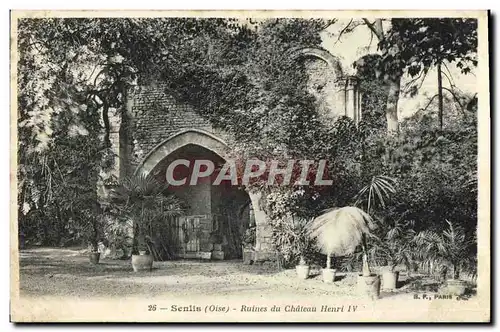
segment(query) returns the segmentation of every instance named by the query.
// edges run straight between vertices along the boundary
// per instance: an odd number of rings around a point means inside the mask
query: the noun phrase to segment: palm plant
[[[395,185],[395,181],[393,178],[386,176],[376,176],[372,177],[371,182],[362,188],[358,193],[356,197],[356,201],[355,205],[366,203],[367,209],[366,211],[370,214],[373,207],[378,204],[383,208],[387,207],[386,206],[386,201],[390,199],[391,195],[396,193]]]
[[[386,207],[386,201],[388,201],[392,195],[396,193],[395,185],[395,181],[393,178],[386,176],[381,175],[377,176],[373,176],[369,184],[365,186],[357,193],[355,205],[359,205],[366,204],[366,211],[371,215],[375,206]],[[363,238],[364,247],[363,256],[363,271],[368,270],[368,253],[366,249],[366,236],[364,233]],[[388,248],[392,245],[379,240],[380,248]],[[386,240],[390,239],[386,236]],[[376,248],[371,250],[375,250]]]
[[[294,216],[290,216],[282,221],[279,226],[279,231],[274,231],[274,242],[277,248],[280,248],[281,254],[287,260],[299,258],[299,265],[306,265],[305,255],[310,247],[312,242],[308,234],[308,220]]]
[[[418,252],[423,263],[427,263],[431,262],[446,266],[451,265],[453,269],[452,279],[459,279],[460,271],[466,268],[475,266],[475,250],[476,242],[472,239],[468,238],[463,227],[458,226],[446,219],[448,227],[441,234],[434,231],[426,230],[419,233],[415,238],[415,243],[420,247]]]
[[[166,192],[167,186],[160,183],[150,176],[139,175],[125,178],[118,186],[111,191],[111,200],[122,214],[131,220],[133,224],[133,253],[135,254],[140,251],[147,251],[155,256],[159,256],[155,249],[154,236],[155,226],[183,213],[182,205],[179,199],[175,196]]]
[[[327,268],[330,269],[330,257],[333,255],[347,255],[353,253],[358,245],[362,244],[363,252],[363,276],[370,276],[371,273],[368,265],[365,235],[370,233],[371,230],[375,228],[375,224],[369,214],[358,208],[351,206],[329,209],[323,214],[314,219],[309,228],[310,235],[317,240],[317,242],[327,256]]]
[[[396,266],[403,263],[407,268],[408,271],[410,271],[415,253],[415,246],[413,241],[416,235],[415,231],[412,228],[414,222],[398,220],[390,226],[387,222],[383,224],[377,229],[381,230],[381,234],[370,236],[370,248],[368,253],[375,261],[382,262],[386,262],[391,272],[394,271]]]

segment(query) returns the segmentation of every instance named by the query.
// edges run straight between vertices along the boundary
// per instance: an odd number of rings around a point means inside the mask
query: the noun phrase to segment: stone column
[[[359,79],[354,76],[347,77],[346,92],[346,116],[347,116],[354,120],[355,123],[358,123],[360,119],[359,116],[359,108],[360,104],[359,95]]]
[[[336,98],[336,115],[339,116],[345,116],[346,114],[346,79],[344,78],[340,78],[335,82]]]
[[[275,257],[275,250],[274,250],[271,242],[272,230],[270,225],[269,225],[265,211],[262,209],[261,202],[262,193],[255,193],[249,192],[250,197],[253,209],[256,227],[255,261],[273,260]]]

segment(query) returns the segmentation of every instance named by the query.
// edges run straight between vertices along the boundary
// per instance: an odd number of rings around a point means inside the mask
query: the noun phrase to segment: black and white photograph
[[[490,322],[490,124],[487,11],[336,11],[245,11],[127,11],[11,11],[11,322]]]

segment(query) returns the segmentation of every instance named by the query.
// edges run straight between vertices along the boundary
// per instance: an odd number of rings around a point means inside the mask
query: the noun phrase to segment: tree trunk
[[[393,135],[399,133],[398,114],[398,103],[400,91],[401,76],[388,80],[388,95],[386,107],[387,131],[387,135]]]
[[[398,120],[397,107],[399,98],[401,79],[403,73],[402,72],[387,80],[388,88],[388,95],[386,107],[387,133],[389,136],[393,135],[397,135],[399,131]],[[371,24],[368,19],[364,18],[363,19],[371,31],[376,35],[377,39],[381,42],[385,39],[385,35],[383,30],[382,19],[377,19]]]
[[[327,262],[326,267],[327,269],[331,269],[331,259],[330,254],[327,254]]]
[[[453,265],[453,279],[458,280],[459,278],[460,270],[458,266],[459,265]]]
[[[440,60],[437,64],[438,85],[438,109],[439,127],[442,132],[443,126],[443,95],[442,78],[441,63]]]

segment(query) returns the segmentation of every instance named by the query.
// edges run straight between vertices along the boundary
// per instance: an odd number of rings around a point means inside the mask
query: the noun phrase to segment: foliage
[[[161,18],[83,18],[20,19],[18,44],[21,57],[18,65],[19,79],[20,177],[30,182],[30,186],[21,186],[21,197],[35,197],[44,187],[43,179],[27,170],[33,165],[34,153],[41,153],[40,159],[55,157],[52,148],[58,149],[56,129],[65,130],[69,128],[78,135],[99,138],[92,143],[100,154],[92,157],[97,169],[109,167],[113,157],[109,150],[110,116],[123,113],[128,91],[137,83],[143,83],[145,79],[165,82],[169,94],[194,105],[196,110],[220,128],[235,136],[237,142],[234,150],[253,152],[248,147],[258,147],[253,156],[259,156],[262,150],[273,151],[303,157],[309,156],[312,145],[318,152],[324,148],[318,142],[325,141],[322,124],[316,116],[314,100],[304,89],[305,76],[298,63],[289,61],[289,48],[318,45],[322,42],[319,33],[325,26],[324,20],[272,19],[253,22],[230,19]],[[94,128],[82,127],[82,117],[100,125]],[[108,180],[98,178],[87,182],[88,190],[92,190],[97,182]],[[77,165],[89,164],[87,159],[71,160]],[[60,121],[59,116],[66,117],[72,114],[71,121]],[[67,218],[63,217],[61,223],[67,223]]]
[[[111,192],[110,198],[112,205],[116,210],[115,213],[118,218],[125,218],[132,221],[134,238],[133,249],[133,253],[137,253],[140,250],[145,250],[155,255],[155,258],[160,258],[161,254],[157,248],[163,243],[155,243],[155,235],[158,227],[164,227],[166,222],[172,218],[179,216],[183,213],[183,208],[179,199],[172,194],[166,193],[166,187],[158,182],[150,176],[139,175],[132,177],[127,177],[115,188]]]
[[[453,96],[453,91],[447,88],[443,88],[442,75],[444,74],[452,84],[450,78],[444,73],[443,66],[447,68],[446,63],[455,63],[462,73],[466,74],[471,72],[471,66],[477,66],[477,20],[465,18],[417,18],[413,19],[393,19],[390,31],[386,37],[379,45],[383,52],[383,60],[389,59],[393,62],[394,54],[397,53],[397,61],[401,67],[406,69],[410,77],[416,77],[412,82],[416,81],[421,78],[423,83],[430,67],[437,66],[438,82],[439,128],[443,129],[443,112],[444,108],[443,97],[443,90],[450,91]],[[418,86],[413,84],[411,94],[417,94]]]
[[[460,270],[467,269],[477,271],[477,252],[475,238],[468,237],[463,227],[446,220],[448,226],[441,234],[434,231],[426,230],[419,233],[414,239],[420,249],[419,253],[419,257],[422,263],[434,262],[443,265],[450,264],[453,269],[452,279],[458,279],[460,276]]]
[[[414,230],[411,222],[398,220],[392,223],[392,220],[381,220],[376,232],[368,239],[369,243],[368,256],[379,265],[387,265],[392,272],[397,265],[404,264],[408,271],[411,271],[415,258],[415,254],[418,249],[414,242],[416,234]]]
[[[244,235],[243,233],[242,241],[241,241],[244,247],[251,248],[252,248],[255,246],[256,238],[256,227],[254,226],[245,230]]]
[[[372,206],[378,204],[384,209],[386,205],[386,201],[396,192],[394,185],[394,179],[390,177],[384,176],[374,176],[369,184],[363,187],[358,193],[357,197],[356,206],[365,200],[366,204],[368,213],[372,210]]]
[[[291,264],[300,260],[300,263],[305,263],[305,259],[314,252],[313,244],[307,233],[307,227],[308,219],[305,213],[300,213],[300,208],[305,209],[305,205],[295,205],[294,201],[301,195],[300,192],[282,191],[284,192],[272,192],[266,198],[266,203],[265,210],[269,215],[269,219],[272,230],[272,242],[281,257],[284,261],[285,266]]]
[[[363,205],[379,226],[366,241],[376,262],[407,260],[408,242],[415,232],[443,232],[449,226],[443,220],[452,220],[473,243],[477,222],[477,97],[465,95],[454,89],[447,107],[448,120],[442,131],[432,125],[432,103],[402,123],[399,136],[387,136],[381,129],[395,119],[381,116],[396,109],[403,71],[421,80],[430,68],[440,62],[455,63],[467,73],[476,63],[474,52],[477,41],[475,21],[456,19],[392,19],[388,31],[377,30],[381,19],[367,25],[378,32],[380,55],[367,55],[356,63],[363,94],[363,120],[356,126],[351,119],[341,118],[332,124],[318,117],[318,102],[306,90],[307,77],[300,59],[290,60],[290,50],[321,44],[320,33],[327,23],[323,20],[285,19],[250,20],[177,18],[76,19],[54,18],[50,19],[24,19],[19,22],[18,104],[19,108],[19,205],[20,227],[32,242],[57,245],[73,240],[96,238],[95,228],[102,212],[97,204],[97,184],[106,180],[101,174],[111,167],[114,157],[109,151],[110,116],[122,114],[129,89],[137,83],[146,83],[146,79],[165,82],[166,92],[190,104],[214,125],[233,136],[235,157],[244,160],[252,157],[283,162],[293,159],[327,160],[326,176],[334,181],[334,186],[269,187],[260,180],[247,189],[263,191],[264,206],[273,229],[273,245],[292,263],[315,248],[302,237],[302,224],[318,216],[329,206]],[[155,221],[154,212],[142,214],[122,199],[122,214],[112,211],[122,222],[104,230],[105,234],[124,234],[126,216],[135,215],[136,226]],[[125,193],[141,193],[133,182],[126,184]],[[154,229],[139,229],[150,238]],[[149,186],[144,178],[135,182]],[[147,239],[136,236],[144,244]]]
[[[470,65],[477,66],[477,61],[474,54],[477,48],[477,20],[465,18],[420,18],[408,19],[392,19],[391,24],[391,29],[380,46],[384,51],[384,56],[389,57],[393,52],[393,48],[397,45],[399,51],[398,55],[403,63],[407,66],[408,73],[412,76],[419,74],[422,70],[426,71],[431,67],[445,60],[450,63],[455,62],[457,66],[461,69],[463,73],[467,73],[471,71]]]

